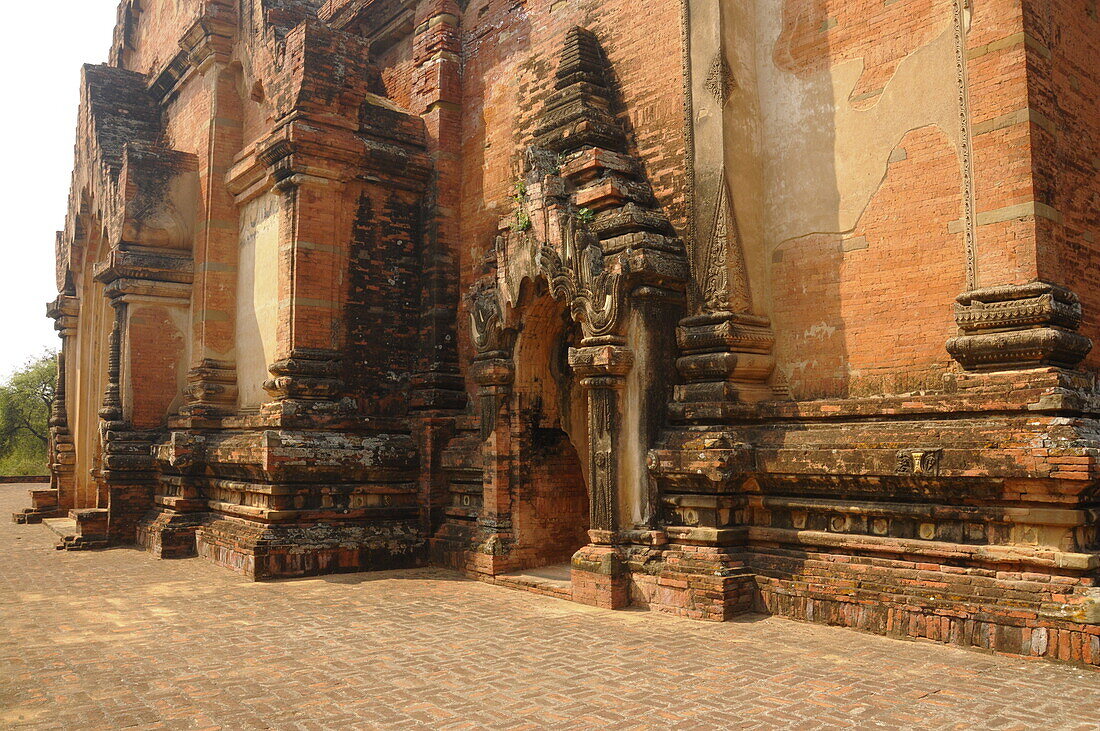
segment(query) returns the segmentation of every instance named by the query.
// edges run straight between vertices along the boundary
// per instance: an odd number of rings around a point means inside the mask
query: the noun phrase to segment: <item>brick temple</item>
[[[51,427],[51,482],[15,520],[50,523],[70,550],[136,543],[164,560],[197,556],[259,580],[432,565],[609,609],[636,605],[695,619],[724,620],[752,611],[1046,659],[1100,665],[1100,350],[1100,39],[1097,0],[123,0],[107,64],[84,67],[70,210],[56,244],[58,298],[49,307],[64,345]]]

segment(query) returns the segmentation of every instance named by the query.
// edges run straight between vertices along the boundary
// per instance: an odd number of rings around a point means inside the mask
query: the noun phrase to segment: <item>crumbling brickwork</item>
[[[1095,2],[1021,0],[722,0],[388,0],[122,0],[109,64],[84,68],[70,215],[57,241],[58,299],[49,306],[64,346],[51,427],[51,483],[16,520],[49,522],[72,550],[136,542],[162,559],[198,556],[258,579],[438,564],[486,580],[612,609],[632,605],[715,622],[753,611],[1052,660],[1100,665],[1100,390],[1096,382],[1100,237],[1100,23]]]

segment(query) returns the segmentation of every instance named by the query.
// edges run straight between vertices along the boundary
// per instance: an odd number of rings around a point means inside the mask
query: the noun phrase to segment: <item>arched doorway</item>
[[[588,543],[590,502],[584,467],[588,441],[585,395],[568,365],[568,350],[580,343],[580,331],[561,305],[550,298],[542,284],[525,288],[522,307],[525,314],[515,344],[516,371],[510,412],[513,446],[512,518],[515,542],[511,569],[522,570],[569,563],[574,553]]]

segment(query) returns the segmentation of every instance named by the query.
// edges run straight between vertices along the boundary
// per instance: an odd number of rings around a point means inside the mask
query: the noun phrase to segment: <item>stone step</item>
[[[43,520],[43,524],[60,537],[57,550],[88,550],[108,547],[107,525],[108,510],[75,510],[70,512],[68,518],[52,518]]]
[[[506,587],[559,598],[571,599],[573,595],[571,577],[571,564],[566,564],[557,565],[509,573],[495,577],[495,583]]]
[[[13,514],[13,521],[18,524],[34,524],[41,523],[43,519],[59,517],[63,514],[58,505],[59,492],[55,489],[47,488],[37,488],[28,490],[32,506]]]
[[[44,519],[41,523],[63,539],[70,537],[75,537],[79,535],[79,531],[76,520],[70,517],[58,518]]]

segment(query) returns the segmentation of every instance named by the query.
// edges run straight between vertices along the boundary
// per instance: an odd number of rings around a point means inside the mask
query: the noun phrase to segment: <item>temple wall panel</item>
[[[279,288],[279,262],[280,220],[278,195],[269,193],[245,205],[240,216],[240,243],[236,306],[236,358],[239,388],[239,401],[241,408],[257,407],[268,399],[262,385],[270,377],[267,367],[277,359],[277,343]]]
[[[951,302],[965,287],[965,254],[962,234],[949,231],[961,206],[955,149],[939,127],[931,126],[910,132],[898,142],[884,180],[853,228],[842,234],[806,236],[782,245],[772,256],[774,315],[781,375],[796,398],[868,395],[939,389],[951,361],[943,345],[956,330]],[[912,200],[912,189],[924,191],[919,201]]]
[[[146,303],[135,303],[128,306],[128,329],[123,356],[126,365],[122,387],[127,419],[136,429],[156,429],[164,426],[169,415],[177,412],[181,404],[187,368],[190,360],[189,319],[187,309]]]
[[[762,267],[767,273],[753,287],[765,289],[777,336],[778,382],[798,398],[901,392],[933,386],[951,361],[942,345],[954,330],[951,300],[966,288],[966,246],[962,225],[964,185],[953,0],[929,0],[892,4],[819,0],[758,0],[754,11],[726,15],[726,46],[735,89],[728,107],[726,167],[752,276]],[[760,116],[755,126],[744,120],[755,112]]]

